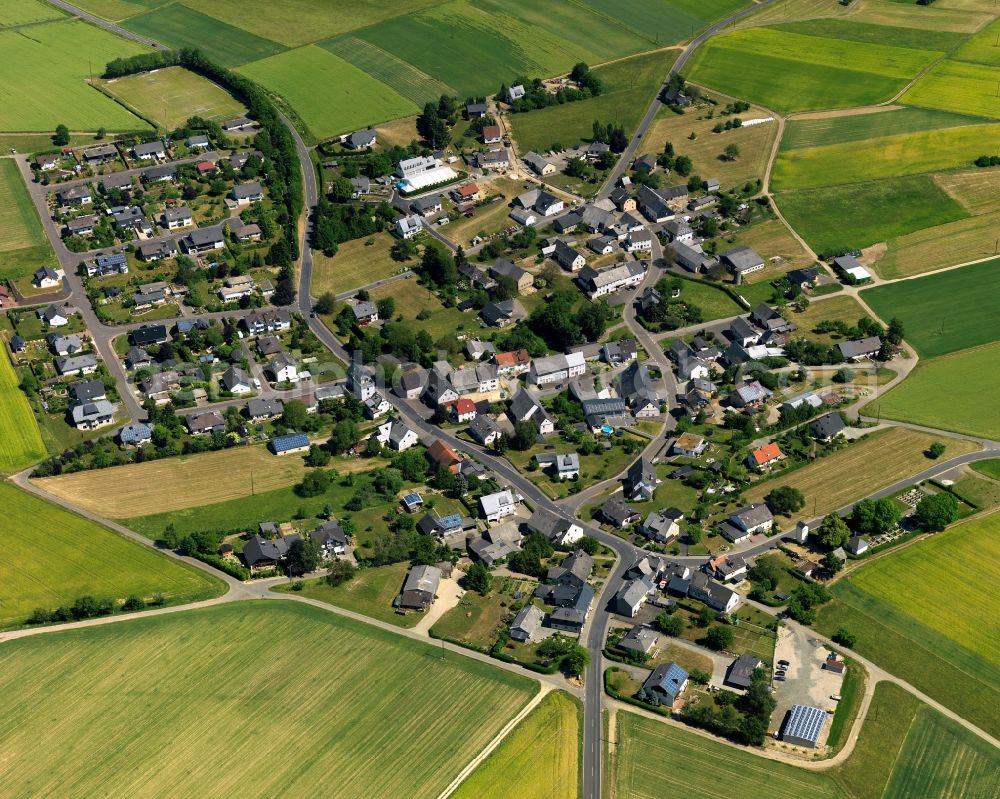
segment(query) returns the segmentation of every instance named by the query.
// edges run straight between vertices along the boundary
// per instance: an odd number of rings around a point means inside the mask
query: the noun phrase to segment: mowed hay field
[[[367,796],[435,798],[537,690],[536,682],[459,655],[441,656],[441,649],[298,603],[267,601],[236,603],[8,642],[0,646],[0,747],[4,752],[4,792],[9,796],[96,795],[111,797],[257,797],[321,795],[333,799]]]
[[[314,266],[312,277],[312,294],[317,297],[326,292],[342,293],[380,280],[419,264],[416,258],[404,263],[393,260],[389,253],[394,238],[388,233],[378,233],[373,236],[342,243],[334,256],[328,257],[318,251],[313,252]]]
[[[327,50],[314,46],[307,46],[242,66],[240,71],[282,97],[300,118],[313,136],[321,138],[411,114],[418,110],[413,102]]]
[[[930,172],[971,165],[980,154],[1000,151],[1000,124],[972,126],[902,134],[796,150],[781,150],[772,175],[772,185],[776,190],[806,188],[868,181],[883,178]]]
[[[866,247],[927,228],[966,218],[968,214],[963,207],[944,191],[928,175],[913,175],[857,184],[781,192],[775,196],[775,202],[791,226],[820,254]]]
[[[889,239],[886,243],[885,253],[872,265],[881,277],[888,279],[916,275],[961,263],[977,260],[995,255],[996,230],[1000,222],[1000,211],[973,216],[915,231]],[[935,176],[935,182],[941,185],[940,176]],[[989,170],[985,170],[987,177],[992,177]],[[951,196],[952,190],[945,188]]]
[[[14,30],[0,30],[0,84],[5,87],[4,101],[0,105],[0,131],[51,131],[58,124],[66,124],[70,130],[91,131],[104,127],[111,131],[148,129],[148,125],[121,106],[85,83],[91,67],[98,75],[107,62],[115,58],[147,52],[145,47],[80,21],[65,20],[31,26],[30,35]]]
[[[688,69],[688,78],[694,82],[781,112],[802,111],[863,105],[883,101],[903,87],[939,54],[929,51],[791,33],[776,29],[752,28],[714,37],[697,50]]]
[[[623,711],[617,713],[617,741],[612,758],[617,796],[633,799],[656,799],[676,795],[701,799],[717,799],[721,796],[737,796],[749,799],[798,799],[804,796],[846,799],[991,799],[998,789],[998,755],[988,744],[922,703],[896,685],[884,682],[878,684],[855,748],[844,763],[824,771],[812,771],[736,749],[686,729]]]
[[[1000,439],[1000,419],[993,398],[1000,396],[1000,342],[921,362],[906,380],[863,408],[866,415],[908,422],[969,435]]]
[[[33,202],[17,164],[11,159],[0,159],[0,279],[16,279],[29,276],[42,265],[56,266],[56,257],[46,236]]]
[[[677,55],[677,51],[664,51],[634,57],[594,69],[604,84],[603,93],[596,98],[510,115],[508,119],[520,151],[547,152],[555,142],[569,148],[591,138],[593,120],[624,125],[625,132],[630,135],[639,122]]]
[[[20,389],[18,378],[5,352],[0,354],[0,433],[0,472],[14,472],[24,468],[42,459],[46,453],[39,429],[27,399]],[[0,342],[6,348],[6,342]]]
[[[995,300],[1000,292],[1000,258],[927,276],[863,290],[860,295],[880,317],[886,320],[895,317],[903,321],[906,341],[913,346],[922,357],[930,358],[1000,340],[1000,318]]]
[[[853,585],[970,650],[993,664],[1000,666],[1000,597],[994,592],[982,592],[982,585],[1000,585],[1000,514],[968,521],[918,544],[866,565],[849,578]],[[968,580],[967,563],[976,562],[977,581]]]
[[[23,624],[35,607],[50,610],[72,603],[79,596],[122,599],[132,594],[148,599],[158,592],[170,603],[200,600],[222,593],[224,586],[201,571],[176,561],[6,483],[0,483],[0,501],[4,510],[5,523],[0,534],[5,554],[0,569],[0,628]]]
[[[1000,115],[1000,99],[997,95],[997,86],[1000,81],[1000,66],[967,63],[960,61],[946,60],[937,64],[899,98],[902,103],[994,118]]]
[[[103,87],[131,107],[157,122],[161,128],[173,129],[184,124],[189,117],[196,115],[204,118],[220,121],[244,115],[247,109],[221,87],[198,75],[180,67],[168,68],[124,77],[102,82]]]
[[[301,455],[274,456],[262,444],[102,469],[38,479],[33,482],[44,490],[86,509],[110,518],[127,518],[142,513],[159,513],[251,496],[251,488],[258,493],[288,486],[300,481],[306,469]]]
[[[789,485],[799,489],[806,497],[806,506],[787,520],[781,518],[781,524],[787,526],[799,520],[824,515],[893,483],[929,468],[934,464],[922,453],[940,437],[910,429],[893,428],[873,433],[841,450],[779,477],[757,483],[745,492],[746,503],[762,502],[765,494],[777,487]],[[942,461],[979,449],[976,445],[964,440],[946,439],[946,451],[941,457]]]
[[[560,691],[556,691],[547,695],[542,701],[477,769],[462,783],[452,796],[458,799],[508,799],[512,794],[512,788],[515,784],[518,799],[561,799],[578,796],[580,733],[582,710],[579,701]]]

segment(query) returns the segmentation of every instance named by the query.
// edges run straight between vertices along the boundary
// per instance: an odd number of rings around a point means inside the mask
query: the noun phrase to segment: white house
[[[402,239],[410,239],[417,235],[420,231],[422,226],[421,218],[416,214],[411,214],[396,221],[395,226],[395,231]]]
[[[377,428],[376,435],[377,440],[383,445],[398,451],[405,451],[420,441],[417,433],[398,419],[392,418],[382,424]]]
[[[494,523],[516,512],[518,502],[511,490],[506,489],[501,491],[480,497],[480,503],[482,511],[488,522]]]
[[[265,369],[272,376],[274,383],[292,383],[298,380],[297,364],[288,354],[281,352],[274,356]]]
[[[628,252],[647,251],[651,251],[652,247],[653,237],[652,233],[646,230],[629,232],[625,241],[625,247]]]
[[[587,370],[585,357],[582,351],[535,359],[531,363],[528,380],[535,385],[543,385],[560,381],[584,374]]]

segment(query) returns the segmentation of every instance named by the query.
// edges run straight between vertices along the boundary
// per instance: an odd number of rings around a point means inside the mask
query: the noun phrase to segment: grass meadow
[[[854,19],[841,19],[828,18],[799,21],[773,26],[777,31],[836,39],[866,44],[882,45],[890,41],[893,46],[930,51],[949,52],[962,44],[967,38],[964,34],[951,31],[899,26],[893,26],[892,32],[887,32],[884,25],[861,22]]]
[[[580,736],[582,712],[579,701],[559,690],[547,695],[542,701],[459,787],[452,795],[457,799],[507,799],[511,794],[512,783],[516,780],[516,794],[519,799],[555,799],[578,796]]]
[[[871,104],[884,100],[900,89],[934,59],[936,53],[908,48],[865,43],[785,32],[776,29],[754,28],[725,34],[710,40],[695,53],[687,76],[697,84],[704,85],[781,112],[801,111]]]
[[[747,503],[761,502],[768,492],[779,486],[793,486],[805,494],[806,506],[787,520],[782,519],[781,524],[787,527],[801,519],[816,518],[845,506],[888,485],[923,471],[933,463],[922,453],[939,438],[930,434],[904,428],[894,428],[877,432],[811,464],[753,485],[743,494]],[[948,439],[942,461],[979,449],[973,443],[964,440]]]
[[[3,432],[0,438],[0,472],[13,472],[18,471],[43,458],[46,453],[39,429],[26,397],[19,388],[19,381],[6,353],[1,353],[0,358],[0,428]]]
[[[226,66],[235,66],[271,56],[286,49],[280,44],[263,37],[253,35],[237,26],[177,3],[168,5],[129,19],[122,25],[129,30],[159,41],[173,48],[194,47],[201,49],[213,59]],[[246,9],[229,19],[234,20],[246,19],[247,13]]]
[[[30,24],[56,19],[62,19],[64,14],[54,6],[41,0],[5,0],[0,10],[0,28]]]
[[[508,117],[520,151],[534,150],[538,152],[548,151],[555,142],[568,148],[590,139],[594,120],[623,125],[628,135],[634,130],[677,56],[676,51],[664,51],[638,56],[594,69],[604,83],[604,92],[595,98],[512,115]]]
[[[933,5],[914,9],[912,4],[895,0],[869,0],[863,7],[850,10],[853,20],[887,26],[907,28],[918,28],[934,31],[946,31],[970,34],[980,29],[993,18],[987,0],[973,0],[967,3],[960,0],[956,3],[938,2]]]
[[[994,66],[1000,66],[1000,47],[998,43],[1000,39],[1000,18],[964,42],[953,55],[956,59],[961,61],[988,64]]]
[[[919,278],[863,290],[860,296],[884,320],[897,316],[904,324],[906,341],[913,346],[922,357],[931,358],[1000,340],[1000,318],[993,303],[983,301],[985,297],[996,297],[1000,289],[1000,258]]]
[[[1000,104],[997,93],[997,87],[1000,82],[1000,66],[967,63],[959,61],[946,60],[937,64],[902,96],[901,102],[910,105],[941,109],[966,114],[995,118]]]
[[[221,121],[246,114],[246,108],[221,87],[198,75],[180,67],[162,69],[115,79],[101,83],[105,89],[148,118],[155,120],[161,127],[171,130],[184,124],[189,117],[196,115],[209,119]]]
[[[1000,124],[949,128],[903,134],[794,150],[782,150],[774,166],[772,185],[777,191],[862,182],[880,179],[970,166],[979,155],[1000,151]]]
[[[838,799],[988,799],[996,794],[998,782],[998,755],[986,743],[925,705],[893,683],[878,684],[854,751],[842,764],[825,771],[810,771],[730,747],[679,727],[623,711],[617,713],[617,742],[612,755],[617,795],[640,799],[653,799],[674,794],[703,799],[732,795],[754,799],[782,799],[812,795]]]
[[[389,233],[378,233],[373,236],[340,244],[336,254],[329,258],[319,251],[313,253],[314,265],[312,283],[312,294],[317,297],[326,292],[342,293],[391,276],[418,263],[416,259],[403,263],[393,260],[388,252],[394,239]],[[370,247],[368,241],[374,242]]]
[[[175,561],[7,483],[0,483],[0,494],[5,520],[2,536],[5,554],[0,573],[0,628],[22,625],[34,608],[50,610],[72,602],[79,596],[122,599],[132,594],[148,599],[158,592],[171,604],[204,599],[222,593],[223,585],[199,570]]]
[[[644,0],[640,2],[621,2],[617,0],[582,0],[583,4],[594,9],[601,14],[618,19],[637,35],[654,38],[658,44],[668,44],[689,39],[714,20],[722,18],[747,5],[743,0]]]
[[[105,126],[109,131],[146,129],[148,125],[120,105],[88,85],[85,79],[91,74],[100,74],[107,62],[115,58],[146,52],[142,46],[81,21],[65,20],[31,26],[30,35],[14,30],[0,30],[0,82],[5,88],[4,102],[0,104],[0,131],[51,131],[59,124],[64,124],[74,131],[92,131]]]
[[[298,116],[311,134],[320,139],[414,113],[417,109],[414,103],[336,55],[317,46],[306,46],[242,66],[240,71],[282,97]]]
[[[11,795],[98,794],[110,797],[201,796],[260,797],[322,795],[336,799],[363,796],[435,798],[537,690],[536,682],[458,655],[442,656],[440,649],[294,602],[265,601],[237,603],[8,642],[0,648],[0,744],[5,754],[5,791]],[[265,763],[246,770],[266,753]]]
[[[1000,396],[1000,344],[993,344],[921,362],[905,381],[864,407],[864,414],[914,423],[965,434],[1000,439],[1000,420],[993,404],[985,398]]]
[[[12,159],[1,159],[0,164],[0,280],[29,277],[41,265],[57,266],[55,255],[46,236],[33,202],[17,165]]]
[[[891,178],[865,183],[783,192],[775,196],[776,203],[791,226],[820,254],[865,247],[928,228],[966,218],[968,214],[963,207],[937,185],[928,175],[917,175]]]
[[[330,587],[323,578],[305,581],[302,590],[296,594],[359,613],[372,618],[406,628],[415,626],[424,616],[418,613],[397,614],[391,603],[399,594],[411,565],[408,561],[385,566],[369,568],[358,571],[353,579],[337,587]],[[283,593],[291,590],[289,585],[281,585],[274,589]]]
[[[885,110],[809,119],[792,118],[787,121],[780,146],[780,150],[797,150],[860,141],[868,139],[929,131],[985,123],[982,118],[938,110],[909,107],[887,107]]]

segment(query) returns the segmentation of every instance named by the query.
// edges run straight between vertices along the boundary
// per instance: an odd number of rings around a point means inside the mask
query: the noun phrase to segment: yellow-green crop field
[[[902,103],[994,118],[1000,116],[1000,98],[997,94],[997,87],[1000,82],[1000,67],[949,60],[945,60],[935,65],[901,97]]]
[[[508,799],[515,785],[518,799],[561,799],[578,796],[580,733],[582,711],[579,702],[563,692],[553,692],[548,695],[459,787],[453,795],[457,799]]]
[[[17,376],[5,352],[0,354],[0,442],[0,472],[13,472],[24,468],[45,457],[45,449],[37,423],[25,396],[19,388]]]
[[[267,601],[236,603],[17,640],[0,644],[0,748],[4,753],[4,793],[11,796],[98,795],[109,797],[226,797],[323,796],[338,799],[372,796],[434,799],[538,689],[534,681],[458,655],[442,656],[438,648],[298,603]]]
[[[16,163],[11,159],[1,159],[0,164],[0,280],[22,278],[30,275],[41,265],[56,266],[55,254],[45,235],[43,227]]]
[[[902,134],[781,152],[775,164],[772,180],[775,189],[799,189],[860,182],[890,177],[952,169],[971,165],[979,155],[1000,151],[1000,124],[950,128]]]
[[[5,0],[0,10],[0,28],[20,25],[31,24],[54,19],[60,19],[63,15],[61,11],[54,6],[41,0]]]
[[[1000,66],[1000,28],[1000,18],[981,30],[964,44],[954,53],[953,57],[961,61],[982,63]]]
[[[172,560],[152,549],[133,542],[92,522],[6,483],[0,483],[0,494],[5,520],[1,533],[5,554],[0,570],[0,628],[21,625],[36,607],[50,611],[64,605],[71,605],[78,596],[89,595],[99,599],[123,599],[133,593],[146,600],[159,592],[171,604],[204,599],[219,594],[224,586],[199,570]]]

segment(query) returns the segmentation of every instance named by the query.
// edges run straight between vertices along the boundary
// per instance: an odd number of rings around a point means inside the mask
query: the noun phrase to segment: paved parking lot
[[[779,730],[786,713],[793,704],[802,704],[818,707],[824,710],[835,709],[837,703],[830,696],[840,695],[843,676],[822,668],[829,651],[823,644],[812,639],[808,631],[795,631],[783,626],[780,631],[775,651],[775,663],[781,660],[789,661],[785,682],[775,681],[777,706],[771,720],[771,730]],[[824,742],[830,727],[829,720],[819,741]]]

